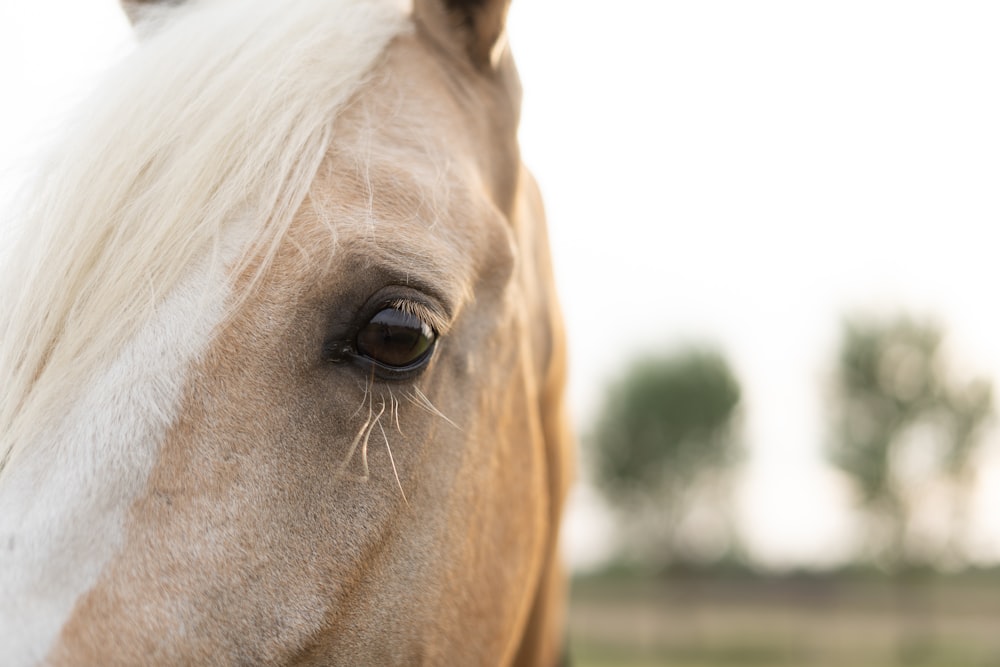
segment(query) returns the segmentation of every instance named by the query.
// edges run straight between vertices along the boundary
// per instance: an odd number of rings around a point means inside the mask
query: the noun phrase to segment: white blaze
[[[26,444],[2,478],[0,489],[0,663],[7,667],[35,664],[45,657],[81,595],[94,585],[104,566],[122,546],[129,507],[144,488],[166,432],[176,418],[189,365],[204,351],[222,315],[226,293],[224,289],[206,289],[206,285],[224,285],[221,271],[201,270],[182,282],[157,311],[154,319],[128,343],[114,361],[94,377],[79,400],[67,407],[61,419],[48,427],[39,441]]]

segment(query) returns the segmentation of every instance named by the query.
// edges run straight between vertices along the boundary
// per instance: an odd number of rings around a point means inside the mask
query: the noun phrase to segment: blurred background
[[[569,637],[575,665],[963,666],[1000,664],[1000,439],[996,427],[996,384],[1000,375],[998,228],[1000,213],[1000,5],[989,2],[854,1],[820,2],[513,0],[509,35],[525,86],[522,149],[546,196],[557,275],[570,337],[571,403],[581,443],[579,483],[570,500],[563,541],[574,579]],[[102,69],[128,50],[130,34],[114,0],[3,1],[0,11],[0,200],[7,202],[67,109],[89,89]]]
[[[513,2],[510,34],[526,90],[522,137],[524,155],[546,192],[558,275],[571,337],[573,407],[582,443],[581,482],[573,496],[564,538],[577,575],[570,632],[578,662],[596,665],[1000,665],[1000,603],[993,592],[1000,580],[1000,450],[995,423],[995,385],[1000,372],[1000,317],[995,307],[1000,210],[1000,7],[994,3],[733,1],[600,3],[584,2]]]

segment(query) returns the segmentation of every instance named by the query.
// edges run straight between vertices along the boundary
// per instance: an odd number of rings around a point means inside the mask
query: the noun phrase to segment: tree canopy
[[[972,470],[971,459],[982,440],[984,427],[993,414],[992,385],[983,379],[960,377],[944,350],[944,332],[936,323],[900,316],[891,320],[854,319],[845,322],[833,386],[831,411],[832,437],[828,448],[829,460],[849,477],[857,492],[859,503],[870,519],[868,542],[872,557],[892,569],[955,554]],[[913,522],[923,497],[933,493],[938,504],[946,499],[952,505],[951,534],[938,537],[938,545],[930,545],[928,535],[914,535]]]
[[[625,518],[641,527],[647,542],[656,542],[660,560],[668,561],[674,558],[679,537],[677,525],[692,505],[694,496],[738,459],[736,427],[740,387],[727,362],[717,351],[691,348],[668,355],[638,359],[610,389],[589,438],[596,485]],[[701,497],[708,504],[719,499]]]

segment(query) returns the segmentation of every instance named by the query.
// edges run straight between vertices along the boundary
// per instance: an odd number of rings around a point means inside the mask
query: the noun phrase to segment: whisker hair
[[[368,429],[362,445],[362,460],[364,472],[364,478],[366,481],[369,477],[369,468],[367,454],[367,449],[371,434],[373,431],[376,424],[381,428],[380,420],[385,411],[385,403],[383,399],[380,411],[375,417]]]
[[[399,416],[400,412],[400,403],[398,398],[394,394],[390,387],[389,393],[391,404],[390,419],[395,422],[396,429],[400,435],[405,437],[401,429]]]
[[[433,415],[439,417],[457,430],[462,431],[462,428],[438,409],[426,396],[418,387],[414,387],[412,392],[405,394],[408,399],[416,405],[424,409]]]
[[[359,445],[366,432],[370,433],[371,411],[354,438],[343,461],[338,468],[336,475],[343,476]],[[363,477],[362,481],[367,478]]]
[[[388,439],[385,430],[379,422],[379,427],[382,433],[389,457],[392,469],[400,492],[405,504],[409,507],[408,500],[402,486],[401,482]]]

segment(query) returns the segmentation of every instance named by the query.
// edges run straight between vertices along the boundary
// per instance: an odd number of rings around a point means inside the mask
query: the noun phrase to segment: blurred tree
[[[973,471],[971,461],[993,409],[991,384],[983,379],[959,379],[949,366],[942,349],[943,332],[938,325],[899,316],[891,321],[849,320],[844,325],[838,365],[833,388],[832,437],[828,451],[830,460],[851,479],[869,519],[868,555],[891,571],[961,558],[961,541]],[[929,499],[939,515],[943,503],[950,504],[951,512],[937,536],[929,535],[927,520],[919,530],[915,525],[916,511]]]
[[[625,558],[637,564],[658,569],[679,561],[699,560],[708,551],[717,553],[732,547],[732,526],[725,502],[726,490],[719,488],[725,473],[737,459],[736,419],[741,390],[725,359],[718,352],[692,349],[666,356],[639,359],[609,391],[589,439],[596,484],[620,515],[627,542]]]

